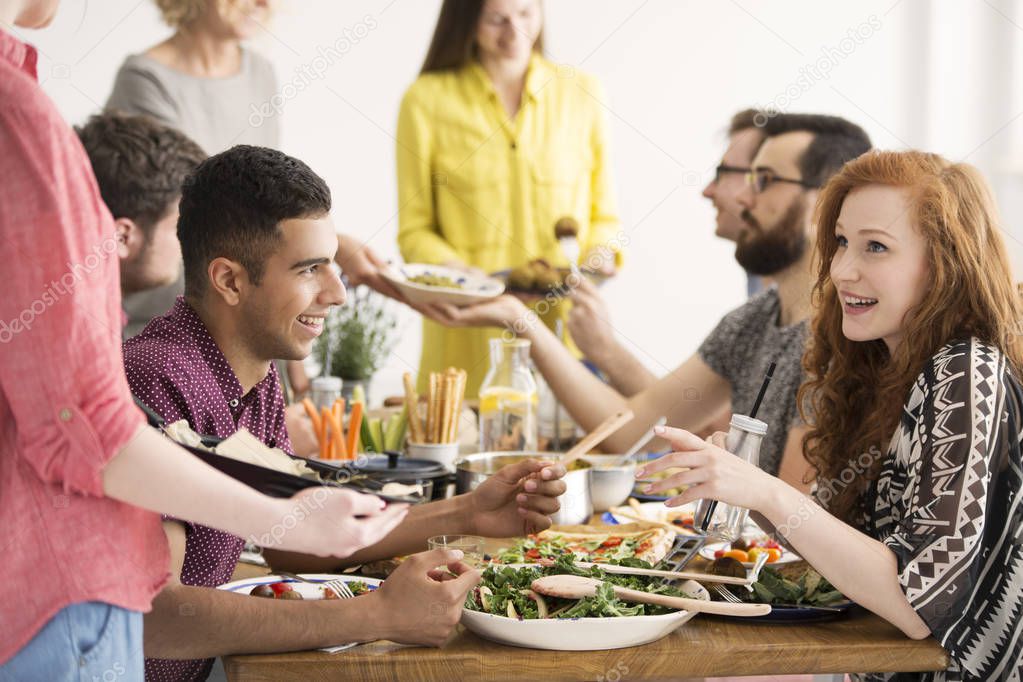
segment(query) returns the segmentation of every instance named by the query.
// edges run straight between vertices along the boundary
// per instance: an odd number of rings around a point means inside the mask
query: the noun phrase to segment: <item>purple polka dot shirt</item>
[[[197,433],[224,438],[243,427],[267,445],[291,452],[284,417],[284,401],[275,367],[271,363],[267,376],[246,393],[200,317],[183,297],[179,297],[170,312],[151,321],[141,333],[125,342],[123,350],[128,381],[133,393],[169,423],[184,418]],[[197,524],[183,522],[186,532],[186,550],[180,581],[187,585],[213,587],[229,582],[245,542],[239,537]],[[146,679],[158,682],[206,680],[214,659],[195,660],[146,659]]]

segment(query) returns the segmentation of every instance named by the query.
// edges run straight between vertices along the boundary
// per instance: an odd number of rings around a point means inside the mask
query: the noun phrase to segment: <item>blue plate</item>
[[[800,623],[833,620],[845,616],[856,603],[849,601],[827,605],[842,610],[835,612],[796,607],[772,607],[771,613],[761,616],[751,617],[719,616],[715,617],[753,621],[780,623]]]

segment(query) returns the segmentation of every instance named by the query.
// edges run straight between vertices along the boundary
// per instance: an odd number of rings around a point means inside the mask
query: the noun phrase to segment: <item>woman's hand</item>
[[[614,351],[616,344],[615,333],[610,323],[610,316],[606,303],[592,283],[584,276],[579,279],[578,286],[571,290],[570,297],[573,303],[568,318],[567,325],[570,335],[585,356],[599,365],[603,364]]]
[[[682,486],[690,486],[682,494],[669,499],[665,505],[675,507],[700,499],[711,499],[752,510],[763,511],[772,498],[772,492],[781,481],[757,467],[740,459],[724,449],[725,434],[717,432],[705,441],[686,430],[660,426],[653,429],[656,435],[668,441],[675,450],[638,470],[635,477],[640,478],[671,468],[683,468],[684,470],[647,486],[644,492],[655,493]]]
[[[361,242],[356,238],[345,234],[338,234],[339,247],[335,259],[350,283],[353,287],[364,284],[382,294],[400,301],[407,302],[402,294],[388,281],[382,276],[382,272],[386,267],[386,262],[377,255],[368,245]]]
[[[509,328],[517,333],[519,326],[529,323],[530,310],[515,297],[505,294],[480,303],[464,307],[441,303],[435,304],[425,304],[414,306],[421,314],[434,321],[449,327],[484,327],[488,326]]]
[[[257,545],[322,556],[346,557],[383,539],[404,519],[408,511],[408,505],[400,504],[386,505],[384,501],[372,495],[361,494],[350,490],[323,486],[304,490],[286,500],[279,500],[280,509],[277,522],[263,534],[249,539]]]

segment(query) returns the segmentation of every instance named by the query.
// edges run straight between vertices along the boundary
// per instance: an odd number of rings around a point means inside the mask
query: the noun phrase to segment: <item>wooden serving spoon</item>
[[[587,452],[610,435],[615,432],[634,418],[634,413],[629,409],[625,409],[608,417],[591,432],[581,439],[578,443],[565,453],[560,462],[567,467],[571,463]]]
[[[612,586],[616,597],[625,601],[652,604],[695,612],[719,615],[751,617],[766,615],[771,612],[771,606],[767,604],[738,604],[726,602],[713,602],[708,600],[677,597],[649,593],[617,586]],[[549,596],[570,599],[580,599],[594,596],[602,581],[587,577],[570,575],[555,575],[543,577],[533,581],[531,586],[534,592]]]
[[[575,567],[584,568],[599,567],[605,572],[626,575],[632,575],[664,578],[670,580],[694,580],[700,582],[704,582],[740,586],[749,586],[754,582],[749,579],[730,576],[720,576],[707,573],[672,571],[623,566],[613,564],[582,562],[574,562]]]

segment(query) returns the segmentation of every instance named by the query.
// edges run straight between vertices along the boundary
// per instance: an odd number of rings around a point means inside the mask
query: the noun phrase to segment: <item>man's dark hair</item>
[[[741,131],[754,128],[758,129],[762,128],[769,115],[766,111],[753,108],[749,108],[738,112],[732,116],[727,132],[728,136],[730,137]]]
[[[278,226],[280,222],[291,219],[314,218],[326,215],[331,209],[331,195],[326,183],[303,162],[274,149],[245,145],[239,145],[207,159],[185,180],[179,210],[178,233],[184,263],[186,296],[199,297],[207,286],[207,267],[217,257],[226,257],[243,265],[254,284],[259,285],[266,260],[278,245],[282,236]]]
[[[813,134],[813,139],[800,158],[798,166],[803,180],[815,186],[823,186],[843,165],[870,150],[872,145],[869,136],[861,127],[840,117],[827,115],[778,113],[769,117],[762,127],[768,138],[792,132],[805,131]]]
[[[104,202],[115,218],[128,218],[138,224],[147,238],[158,220],[166,214],[169,206],[179,198],[184,178],[206,158],[205,152],[183,133],[146,116],[106,112],[91,117],[84,126],[76,127],[76,131],[89,158]]]

